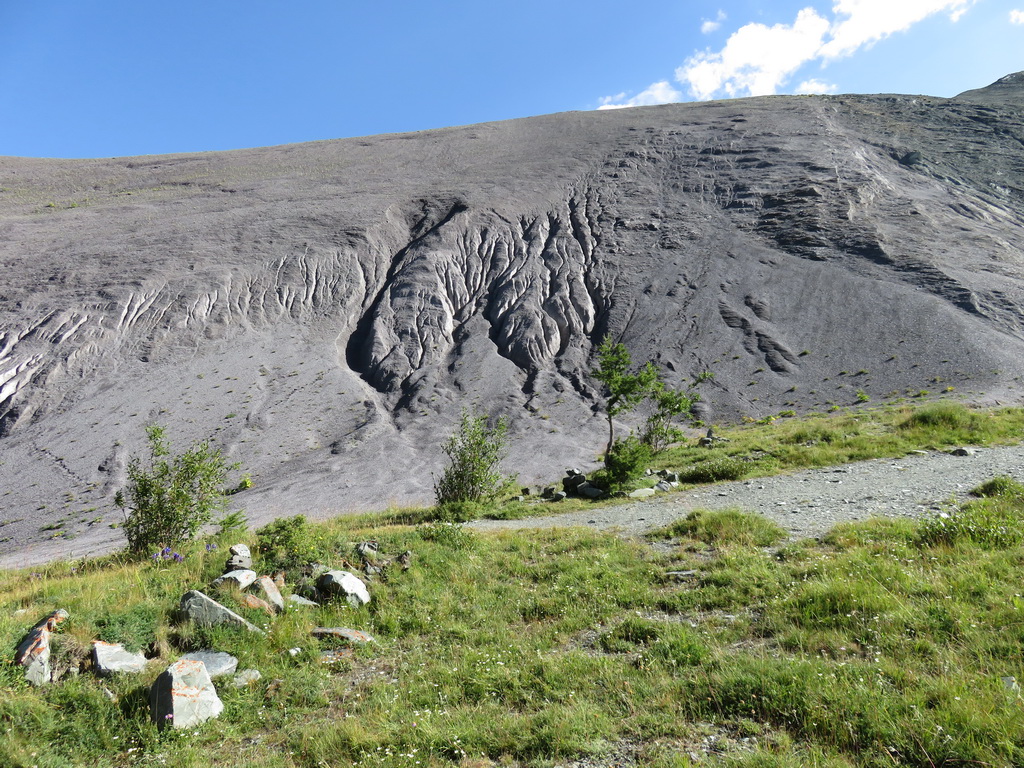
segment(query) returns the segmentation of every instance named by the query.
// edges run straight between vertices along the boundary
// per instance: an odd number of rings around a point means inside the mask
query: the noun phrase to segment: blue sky
[[[767,2],[747,0],[633,0],[628,3],[605,0],[471,0],[349,2],[345,0],[180,0],[168,4],[135,0],[0,0],[0,155],[47,157],[102,157],[229,149],[424,129],[573,110],[772,93],[821,92],[841,93],[892,92],[950,96],[1024,68],[1024,0],[818,0]]]

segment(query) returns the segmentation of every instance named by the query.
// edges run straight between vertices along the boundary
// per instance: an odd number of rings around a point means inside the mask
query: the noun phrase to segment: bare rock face
[[[1024,133],[1024,76],[1017,74],[952,99],[897,95],[777,97],[568,114],[434,131],[224,153],[79,161],[0,158],[0,251],[5,279],[0,291],[0,481],[9,509],[36,508],[69,491],[84,508],[106,508],[150,422],[164,423],[175,447],[210,437],[253,475],[254,486],[233,496],[255,525],[300,510],[312,518],[432,498],[431,474],[445,466],[439,446],[467,405],[511,419],[509,467],[527,483],[551,482],[550,467],[570,462],[587,470],[603,446],[598,384],[589,377],[596,345],[608,333],[627,344],[637,362],[654,361],[676,385],[710,369],[699,416],[709,422],[849,405],[926,391],[1001,403],[1018,399],[1024,370],[1024,171],[1018,138]],[[44,540],[38,520],[10,519],[0,546],[0,567],[116,547],[120,533],[94,520],[69,530],[74,541]]]

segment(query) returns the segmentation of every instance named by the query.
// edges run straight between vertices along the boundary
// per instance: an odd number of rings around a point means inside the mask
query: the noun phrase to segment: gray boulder
[[[211,650],[203,650],[182,655],[181,659],[203,662],[209,676],[213,678],[234,673],[238,664],[238,659],[230,654]]]
[[[357,607],[370,603],[370,596],[366,586],[359,578],[346,571],[332,570],[320,575],[316,584],[318,590],[326,595],[334,597],[344,597],[352,607]]]
[[[248,569],[238,569],[230,571],[219,577],[212,582],[212,586],[216,587],[225,586],[234,586],[240,589],[244,590],[254,583],[257,578],[256,572]]]
[[[669,482],[665,480],[660,480],[654,487],[656,491],[666,492],[671,490],[673,486]]]
[[[300,595],[296,594],[292,594],[287,597],[287,601],[293,605],[305,607],[319,607],[319,604]]]
[[[311,630],[311,635],[318,639],[334,639],[343,640],[351,644],[361,645],[375,642],[373,637],[366,633],[361,631],[347,628],[335,627],[318,627]]]
[[[198,590],[191,590],[182,597],[180,603],[180,611],[185,618],[198,624],[208,626],[224,624],[240,626],[263,635],[263,631],[235,613]]]
[[[25,668],[25,677],[32,685],[41,686],[50,683],[53,677],[53,671],[50,664],[51,637],[58,624],[68,618],[68,612],[62,609],[58,609],[35,625],[29,632],[16,649],[15,662]]]
[[[598,499],[603,497],[607,494],[602,489],[587,482],[584,482],[576,487],[576,492],[579,496],[591,499]]]
[[[119,643],[110,643],[99,640],[93,640],[93,646],[94,668],[101,677],[108,677],[118,673],[138,673],[143,671],[147,663],[145,656],[139,653],[132,653],[124,649],[123,645]]]
[[[204,663],[198,660],[182,659],[173,664],[157,678],[150,690],[150,711],[152,719],[160,730],[170,727],[176,729],[189,728],[219,715],[224,707],[216,692]]]

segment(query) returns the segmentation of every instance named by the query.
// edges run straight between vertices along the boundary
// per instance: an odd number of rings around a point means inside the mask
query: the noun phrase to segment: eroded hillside
[[[0,159],[0,462],[0,545],[10,561],[89,551],[117,540],[110,498],[148,422],[162,422],[179,445],[210,435],[253,474],[256,487],[236,497],[254,521],[297,512],[318,516],[429,499],[440,443],[464,406],[509,415],[513,425],[511,466],[526,482],[596,458],[602,425],[589,370],[594,346],[606,332],[626,342],[638,359],[655,359],[675,382],[709,369],[716,377],[702,389],[711,421],[953,389],[975,398],[1013,399],[1021,382],[1024,295],[1021,77],[1016,75],[954,99],[901,96],[780,97],[560,115],[426,132],[223,153],[81,161]]]

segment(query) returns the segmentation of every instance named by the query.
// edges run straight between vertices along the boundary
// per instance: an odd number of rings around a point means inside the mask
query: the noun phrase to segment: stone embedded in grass
[[[318,627],[311,630],[311,635],[318,639],[339,639],[354,644],[358,645],[375,642],[374,638],[368,634],[359,630],[337,627]]]
[[[602,489],[586,481],[577,486],[575,490],[578,496],[593,499],[598,499],[604,497],[606,494]]]
[[[148,661],[142,653],[130,653],[119,643],[110,643],[99,640],[93,640],[94,668],[101,677],[108,677],[118,673],[142,673]]]
[[[671,490],[673,486],[672,487],[671,483],[665,480],[660,480],[654,487],[656,491],[666,492]]]
[[[641,488],[635,490],[628,494],[628,497],[633,498],[643,498],[653,496],[656,492],[654,488]]]
[[[231,674],[237,669],[238,659],[230,654],[211,650],[202,650],[183,655],[180,659],[194,661],[201,661],[204,665],[210,678]]]
[[[277,613],[269,603],[255,595],[247,593],[241,596],[240,601],[243,606],[250,609],[261,610],[269,616],[273,616]]]
[[[370,596],[366,586],[359,578],[346,571],[332,570],[322,574],[317,580],[316,586],[320,592],[333,597],[344,597],[353,608],[370,603]]]
[[[304,607],[319,607],[319,604],[300,595],[296,594],[292,594],[287,597],[287,601],[297,606]]]
[[[186,619],[201,625],[210,626],[224,624],[241,626],[251,631],[263,634],[262,630],[235,613],[198,590],[191,590],[181,597],[180,610]]]
[[[213,581],[212,586],[217,587],[224,585],[236,586],[239,589],[246,589],[256,581],[257,577],[256,572],[246,569],[237,569],[226,573]]]
[[[268,576],[260,576],[255,581],[252,586],[254,590],[262,591],[265,601],[273,606],[274,610],[279,613],[284,610],[284,601],[279,589],[273,579]]]
[[[252,684],[258,681],[262,678],[262,674],[256,669],[246,669],[238,672],[232,679],[231,684],[238,689]]]
[[[39,686],[51,683],[53,674],[50,664],[50,646],[51,636],[59,623],[68,618],[68,612],[62,609],[58,609],[35,625],[26,636],[18,647],[16,653],[15,662],[25,667],[25,677],[33,685]]]
[[[223,710],[224,706],[217,694],[205,665],[201,660],[181,659],[173,664],[157,678],[150,690],[150,711],[152,719],[160,730],[170,727],[176,729],[188,728],[218,716]]]

